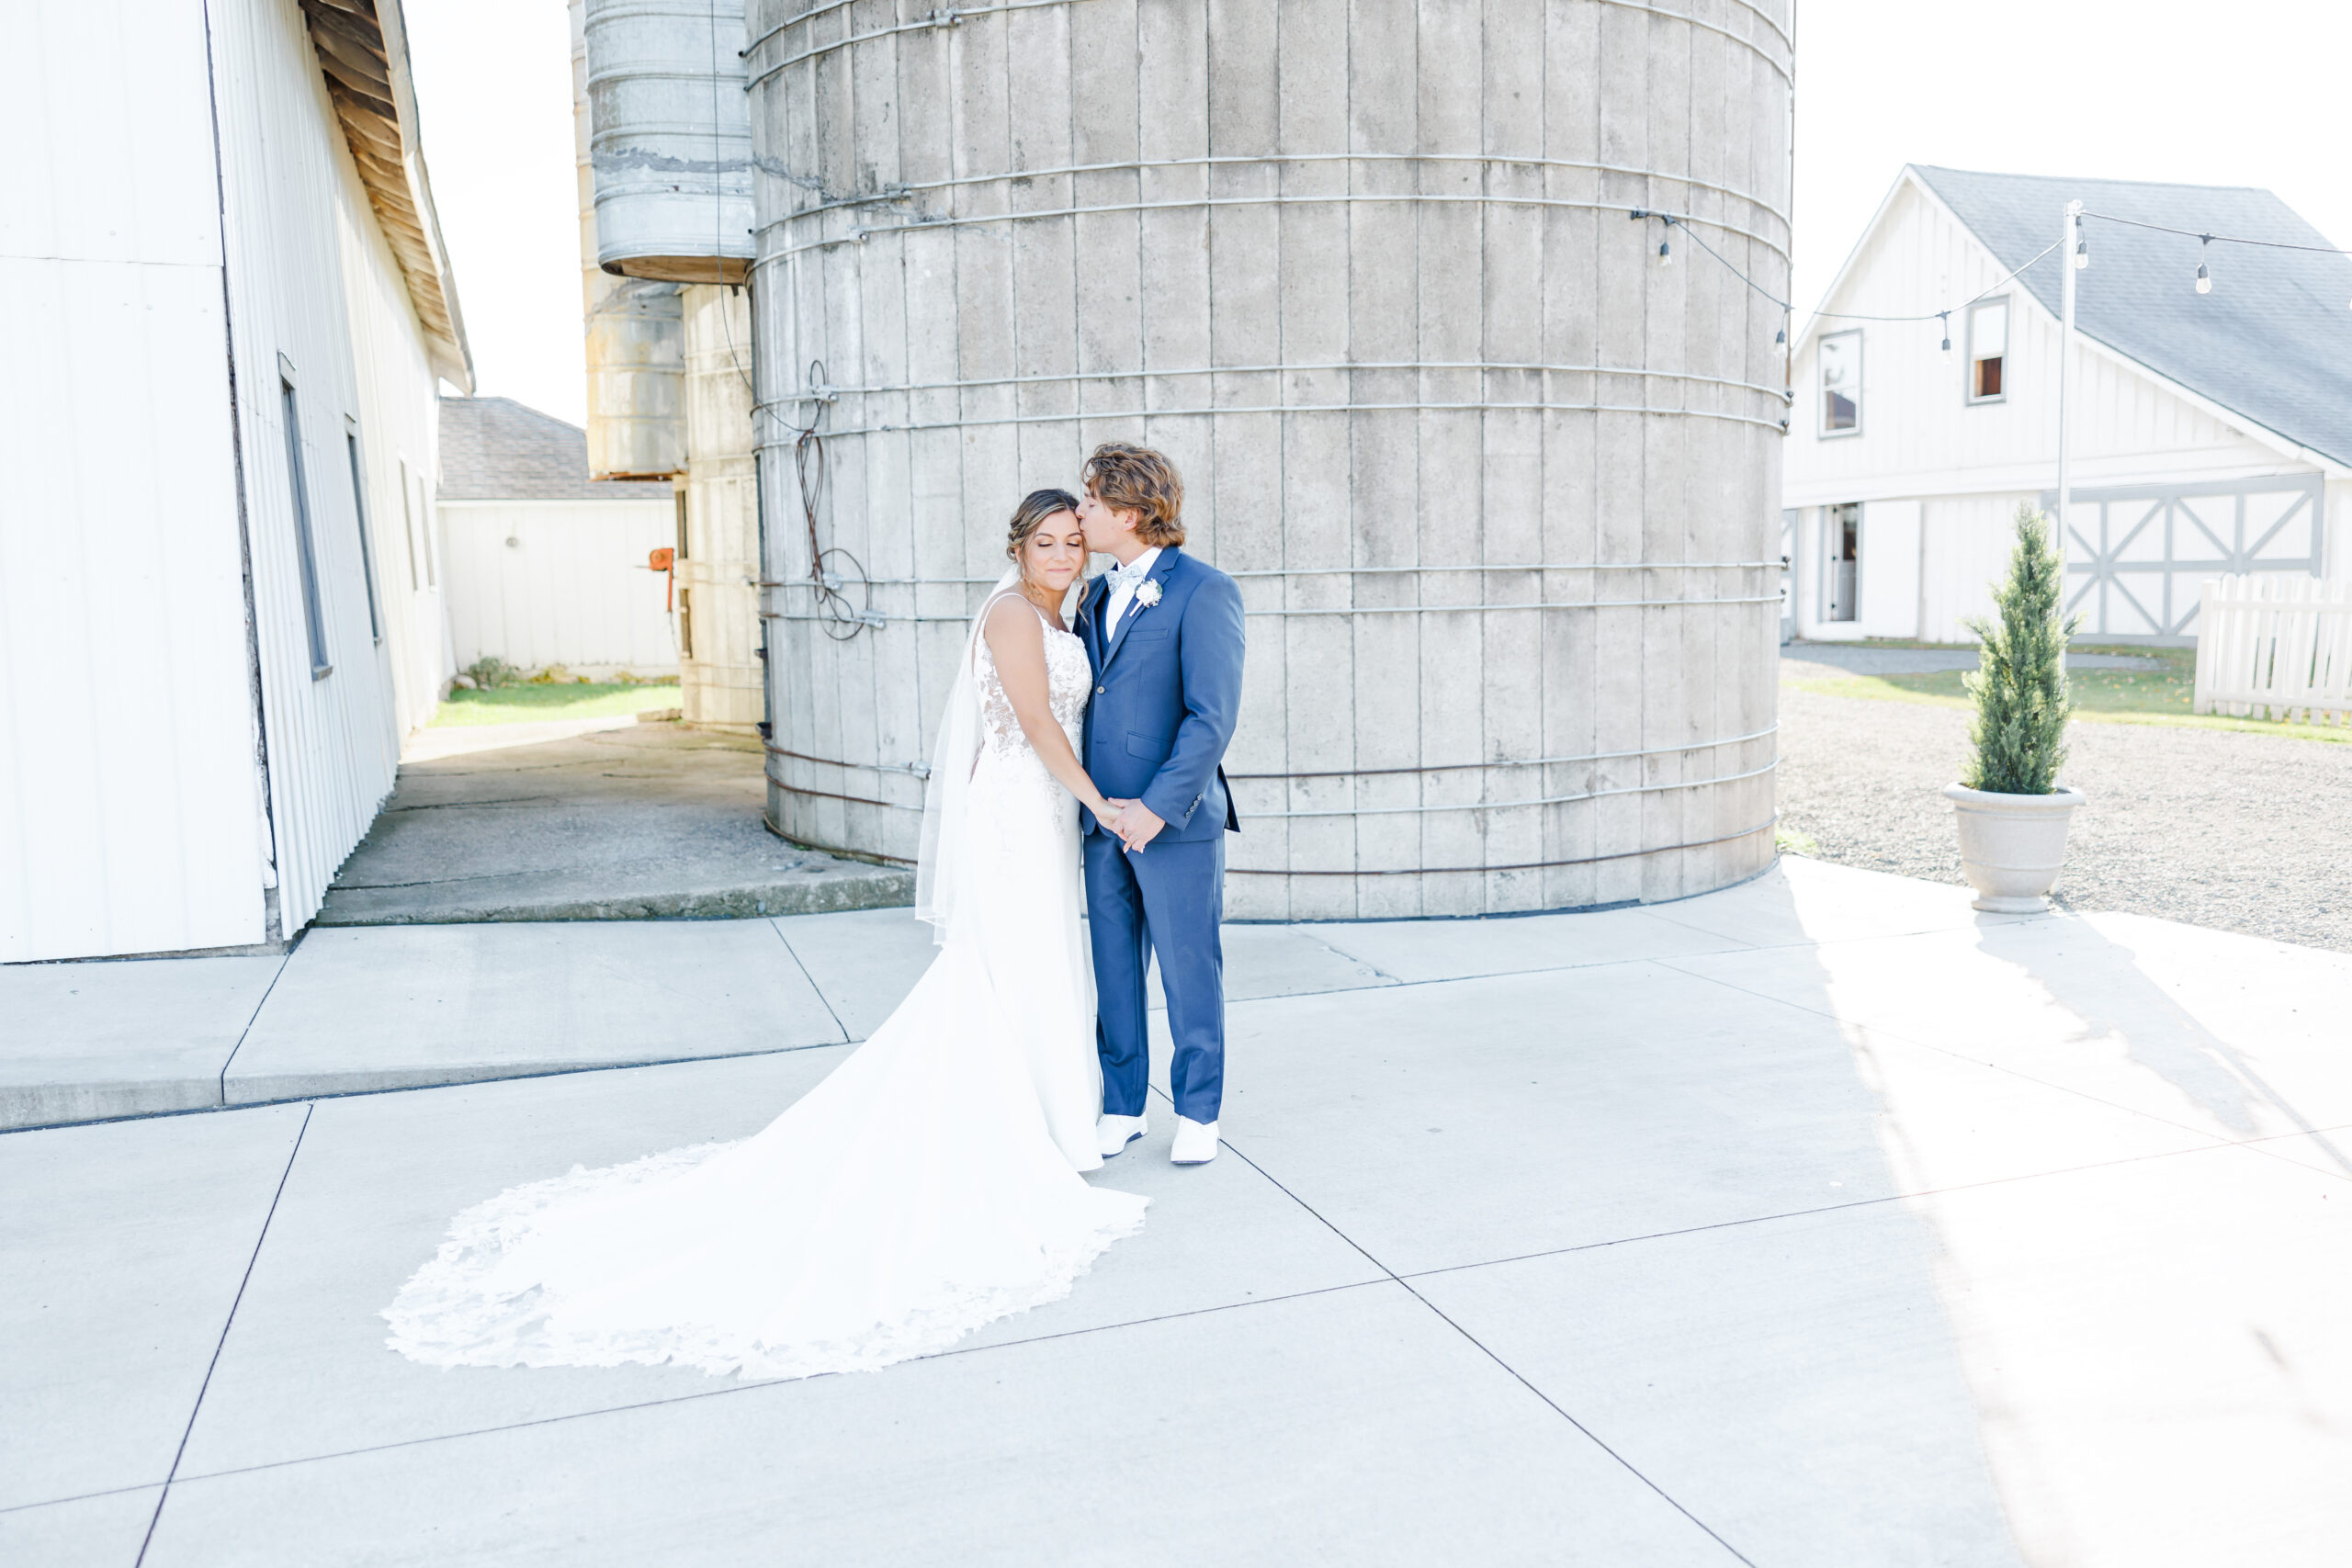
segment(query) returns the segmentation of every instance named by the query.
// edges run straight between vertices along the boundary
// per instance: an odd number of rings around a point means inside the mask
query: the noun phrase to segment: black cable
[[[1987,289],[1951,307],[1914,315],[1886,315],[1828,311],[1815,311],[1813,318],[1897,322],[1920,321],[1941,319],[1987,298],[2057,249],[2064,241],[2054,242]],[[1630,215],[1634,219],[1655,218],[1670,227],[1679,227],[1695,243],[1753,290],[1788,313],[1794,313],[1796,306],[1770,293],[1706,242],[1691,226],[1676,215],[1636,209]]]
[[[2352,255],[2352,251],[2335,247],[2252,239],[2177,228],[2087,211],[2078,213],[2078,219],[2095,219],[2143,229],[2196,238],[2204,242],[2340,255]]]

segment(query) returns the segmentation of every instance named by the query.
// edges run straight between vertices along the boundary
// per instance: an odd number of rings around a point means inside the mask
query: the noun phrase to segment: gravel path
[[[2127,911],[2352,953],[2352,744],[2163,726],[2076,722],[2064,778],[2089,795],[2070,826],[2068,861],[2053,899],[2067,908]],[[1966,711],[1918,704],[1825,695],[1782,685],[1779,798],[1782,829],[1812,837],[1826,861],[1956,884],[1962,883],[1951,805],[1937,792],[1957,777],[1969,720]]]

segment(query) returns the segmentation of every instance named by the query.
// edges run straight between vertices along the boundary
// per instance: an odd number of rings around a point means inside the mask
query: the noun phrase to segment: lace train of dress
[[[1078,1173],[1100,1166],[1091,1134],[1100,1101],[1091,976],[1078,914],[1076,807],[1018,734],[982,642],[977,662],[983,736],[971,780],[967,898],[933,963],[893,1015],[830,1076],[759,1134],[737,1144],[700,1145],[516,1187],[458,1215],[447,1240],[386,1310],[392,1348],[430,1365],[536,1366],[674,1362],[763,1378],[869,1369],[943,1348],[987,1321],[1063,1297],[1104,1247],[1141,1228],[1146,1198],[1090,1186]],[[1082,647],[1068,633],[1047,630],[1048,671],[1056,716],[1074,729],[1091,681]]]

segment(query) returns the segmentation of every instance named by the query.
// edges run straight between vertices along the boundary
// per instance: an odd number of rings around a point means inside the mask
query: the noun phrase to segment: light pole
[[[2053,529],[2054,540],[2063,556],[2071,490],[2069,421],[2069,393],[2071,365],[2075,337],[2075,272],[2087,265],[2087,256],[2081,247],[2079,220],[2084,205],[2079,199],[2068,201],[2064,209],[2060,253],[2062,257],[2062,339],[2058,375],[2058,447],[2057,514]]]

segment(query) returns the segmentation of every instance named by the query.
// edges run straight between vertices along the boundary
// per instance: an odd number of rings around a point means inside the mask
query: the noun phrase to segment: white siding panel
[[[1922,503],[1913,499],[1869,502],[1863,510],[1860,568],[1859,623],[1864,637],[1910,639],[1918,636],[1922,525]]]
[[[11,152],[9,201],[0,205],[0,288],[17,306],[7,377],[0,378],[0,458],[12,477],[12,499],[0,516],[0,962],[245,944],[264,939],[262,862],[227,382],[202,15],[197,8],[90,0],[39,0],[9,13],[18,70],[0,100],[0,131]]]
[[[2039,504],[2037,493],[1938,498],[1924,506],[1920,639],[1960,644],[1974,640],[1963,623],[1969,618],[1993,614],[1992,587],[2006,572],[2012,546],[2015,513],[2020,503]]]
[[[8,150],[7,199],[0,204],[0,256],[219,266],[220,250],[201,6],[150,0],[16,0],[6,11],[12,69],[0,101],[0,144]]]
[[[315,914],[326,886],[390,789],[398,754],[390,657],[370,639],[344,440],[344,415],[358,412],[337,208],[366,211],[299,8],[291,0],[222,0],[212,7],[214,65],[229,231],[230,297],[281,918],[288,932]],[[279,355],[293,364],[322,607],[334,673],[312,679],[278,378]]]
[[[15,494],[0,529],[0,961],[236,945],[263,940],[263,901],[244,628],[217,267],[0,260],[0,287],[23,307],[17,345],[43,374],[1,378],[0,419]]]
[[[618,667],[641,675],[677,674],[680,662],[665,603],[665,577],[646,569],[649,552],[675,541],[675,502],[661,501],[442,502],[440,510],[447,559],[449,623],[458,668],[488,655],[528,670],[557,663],[577,670]]]
[[[393,730],[402,737],[430,723],[448,673],[443,591],[426,581],[420,558],[412,581],[410,520],[421,507],[414,495],[403,496],[402,462],[420,480],[437,473],[438,411],[435,382],[404,277],[347,165],[338,226],[356,385],[356,414],[367,491],[368,538],[373,547],[375,585],[383,620],[386,659],[393,685]],[[348,491],[345,469],[338,469],[339,488]]]

